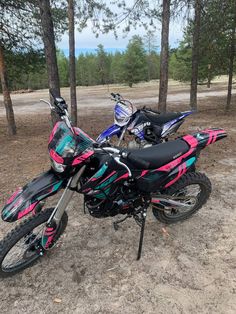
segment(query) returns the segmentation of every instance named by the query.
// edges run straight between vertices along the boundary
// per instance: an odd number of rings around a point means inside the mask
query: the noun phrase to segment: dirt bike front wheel
[[[33,265],[41,256],[39,250],[37,249],[41,243],[42,238],[46,225],[46,223],[52,213],[54,208],[49,208],[27,219],[17,226],[9,233],[5,237],[0,243],[0,277],[5,277],[13,275],[24,269]],[[67,225],[68,219],[67,213],[64,212],[58,228],[56,233],[54,237],[54,244],[57,241],[64,231]],[[42,255],[46,254],[45,250]]]

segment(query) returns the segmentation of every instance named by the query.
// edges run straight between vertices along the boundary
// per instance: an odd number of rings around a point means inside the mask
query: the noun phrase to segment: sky
[[[115,38],[112,32],[105,34],[101,34],[97,39],[89,26],[80,33],[77,29],[75,34],[76,44],[76,53],[77,57],[80,53],[95,52],[98,44],[102,44],[107,52],[124,51],[130,39],[133,35],[138,35],[143,36],[147,33],[143,28],[139,28],[135,30],[131,30],[125,38],[122,31],[118,31],[118,39]],[[183,34],[182,30],[184,25],[182,21],[180,22],[176,21],[170,23],[170,35],[169,40],[171,48],[177,47],[179,42],[182,38]],[[68,34],[64,34],[61,39],[61,41],[57,43],[58,48],[64,51],[65,55],[69,56],[68,55]],[[160,47],[161,29],[160,23],[155,31],[157,40],[156,44]]]

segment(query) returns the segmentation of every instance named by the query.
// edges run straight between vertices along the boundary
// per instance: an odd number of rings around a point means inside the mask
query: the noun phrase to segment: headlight
[[[64,171],[66,167],[66,165],[60,164],[55,161],[56,160],[51,159],[51,165],[53,169],[57,172],[61,173],[64,172]]]
[[[73,157],[75,153],[75,146],[71,147],[70,148],[69,144],[68,144],[63,148],[62,157]]]

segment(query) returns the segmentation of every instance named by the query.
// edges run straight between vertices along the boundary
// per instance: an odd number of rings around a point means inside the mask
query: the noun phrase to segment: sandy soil
[[[113,228],[111,219],[97,220],[83,213],[80,196],[76,195],[68,208],[69,224],[65,233],[58,246],[36,265],[13,278],[2,280],[0,289],[1,313],[77,313],[81,314],[108,313],[159,313],[214,313],[230,314],[236,313],[236,251],[235,242],[236,218],[235,214],[236,194],[236,143],[235,111],[230,115],[223,115],[224,98],[210,98],[211,102],[204,100],[200,101],[200,112],[188,118],[181,129],[182,133],[188,132],[207,127],[224,127],[228,132],[228,138],[208,147],[202,152],[198,168],[209,176],[213,185],[212,196],[206,205],[194,216],[184,223],[166,227],[168,234],[162,232],[163,225],[157,222],[149,211],[145,234],[143,255],[141,261],[136,261],[139,230],[133,221],[126,221],[116,233]],[[14,138],[7,138],[5,128],[5,119],[0,118],[0,135],[1,149],[0,160],[1,174],[0,179],[1,205],[11,192],[48,168],[47,143],[50,128],[49,115],[17,115],[18,135]],[[80,118],[78,125],[94,137],[112,121],[112,112],[105,110],[105,116],[100,109],[93,109],[93,113]],[[0,238],[14,226],[0,222]],[[178,105],[178,109],[188,109],[186,104]],[[60,299],[60,303],[55,302],[56,297]],[[170,109],[177,109],[174,104]],[[236,103],[236,97],[232,100]]]

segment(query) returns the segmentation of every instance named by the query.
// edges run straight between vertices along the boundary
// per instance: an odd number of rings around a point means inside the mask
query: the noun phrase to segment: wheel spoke
[[[29,247],[33,247],[33,244],[42,237],[44,228],[46,228],[44,226],[40,226],[38,227],[33,230],[22,239],[19,240],[12,248],[5,257],[2,263],[2,267],[5,269],[17,266],[18,265],[27,261],[26,255],[25,253],[31,248]],[[32,236],[32,240],[33,241],[29,241]],[[36,232],[33,231],[37,230],[36,231]]]

